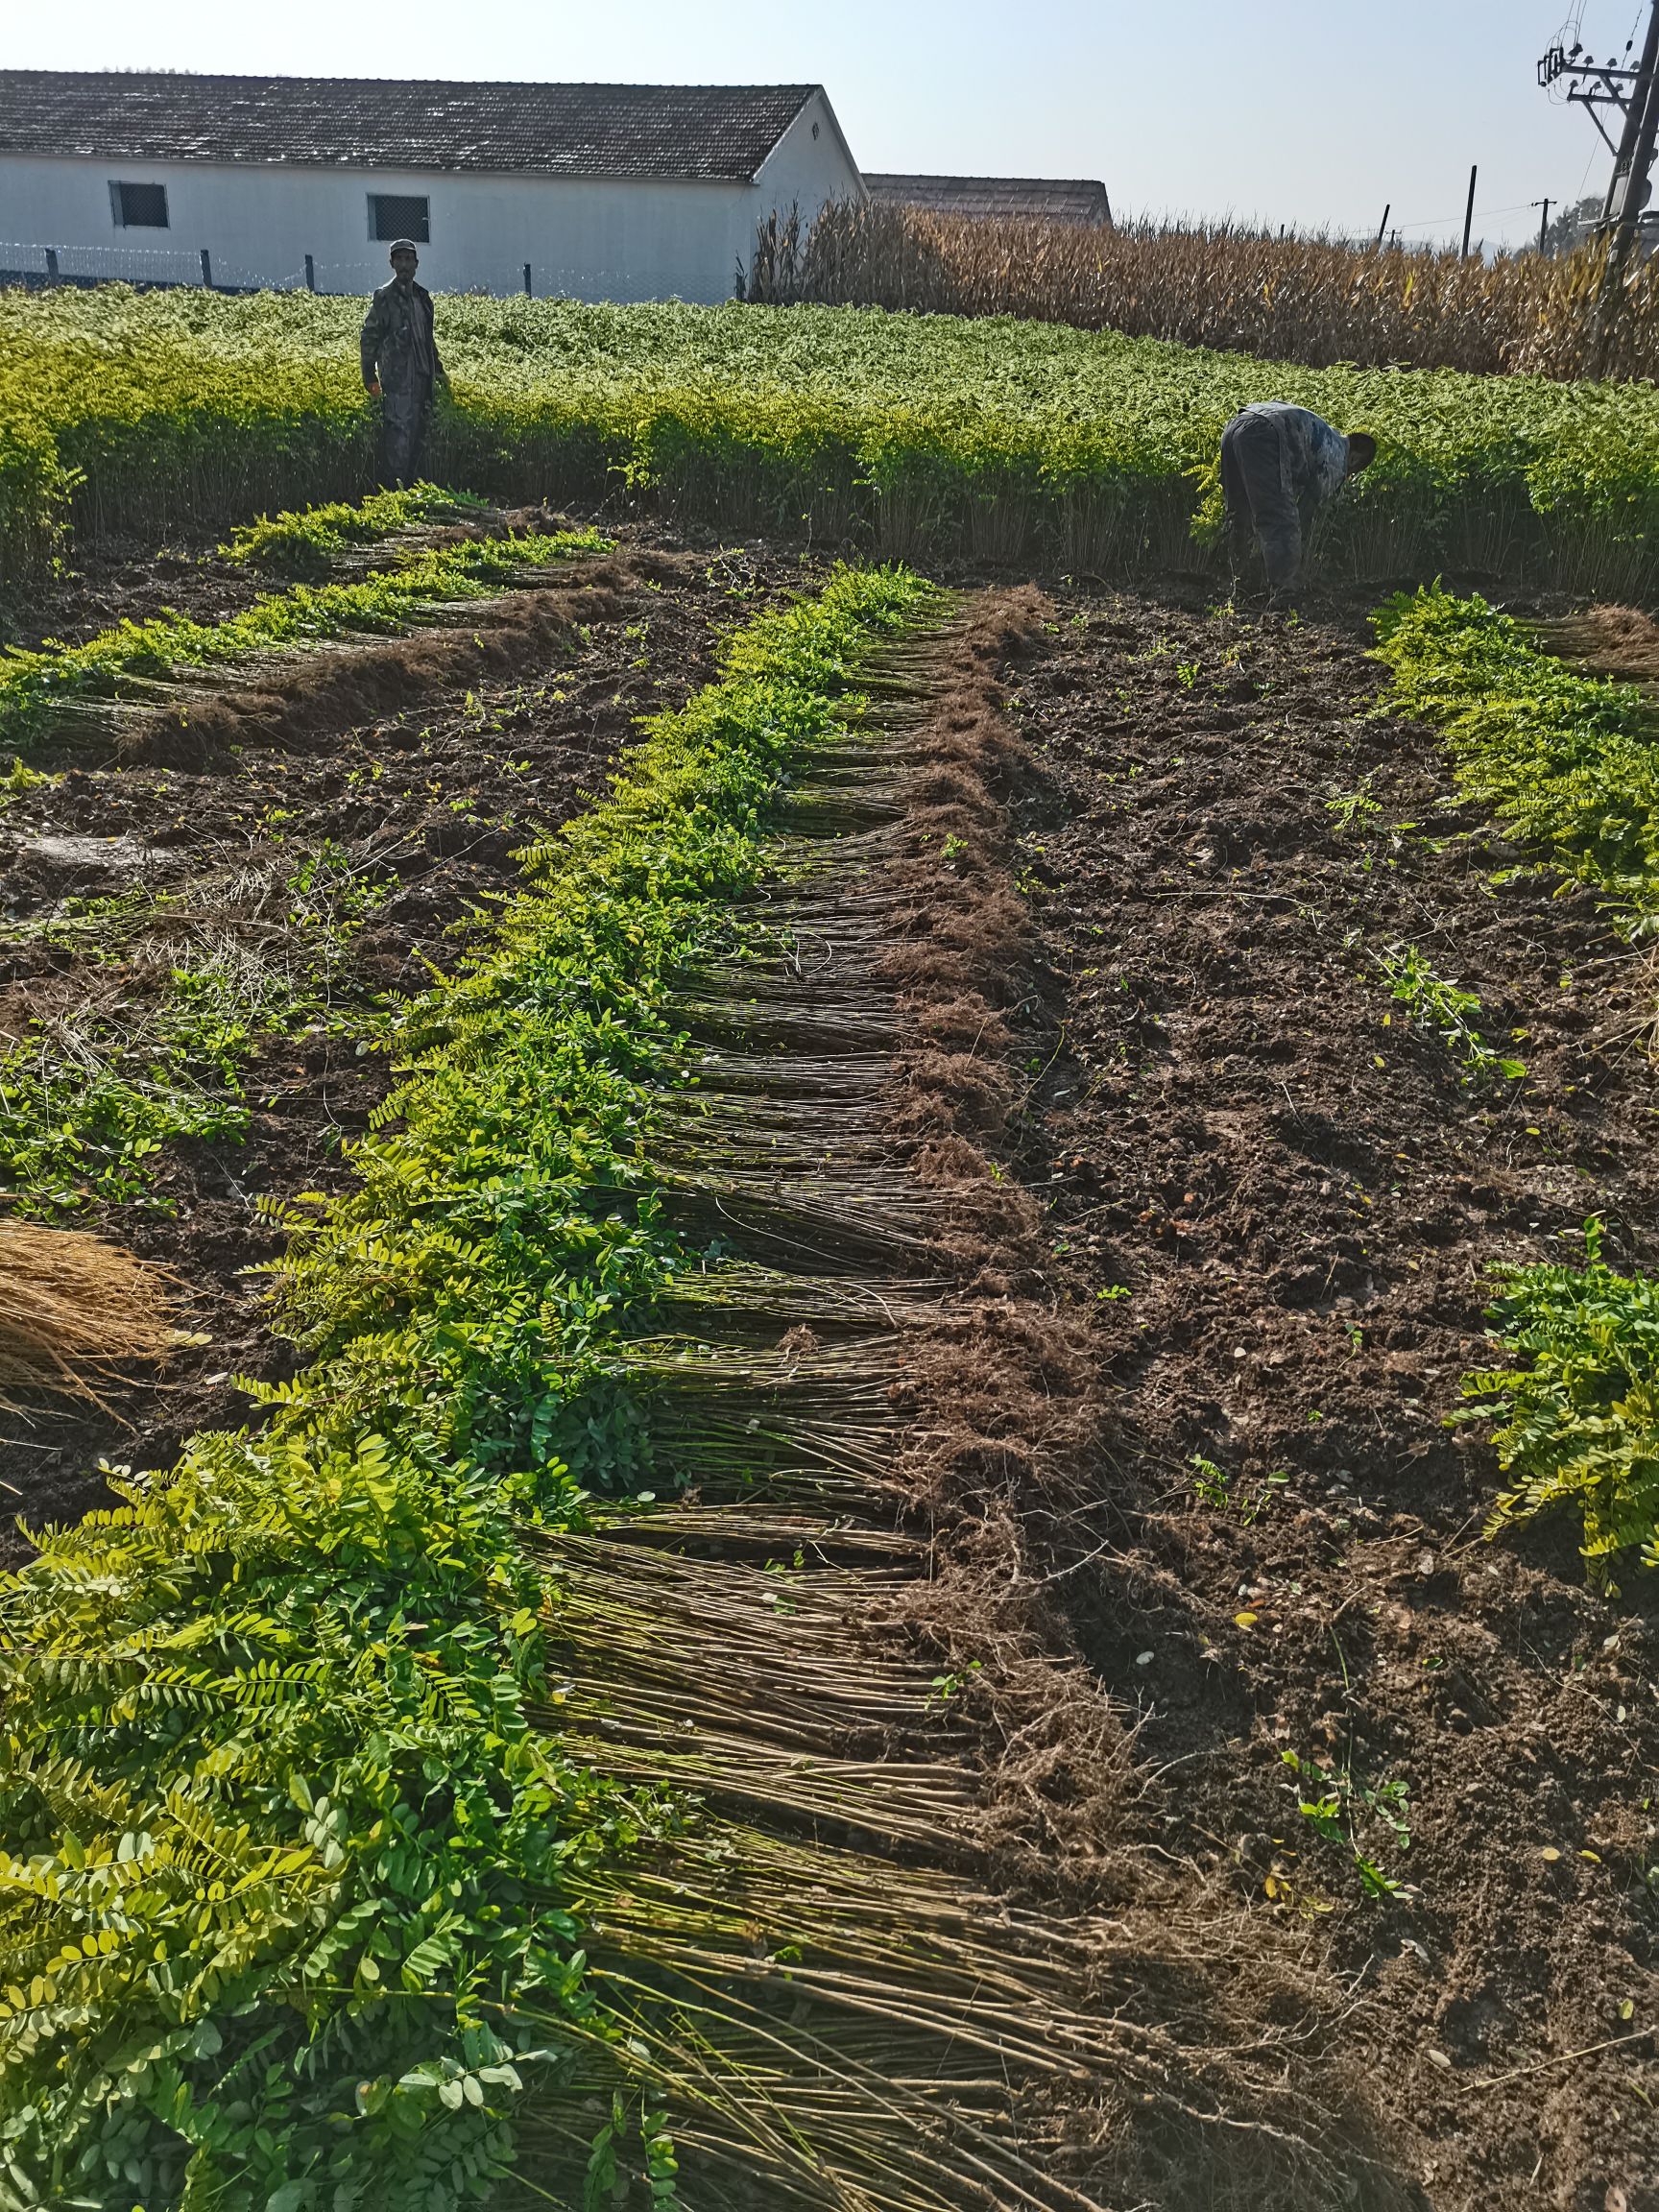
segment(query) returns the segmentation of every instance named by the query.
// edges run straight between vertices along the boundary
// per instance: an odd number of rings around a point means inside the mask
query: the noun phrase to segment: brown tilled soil
[[[282,582],[220,553],[218,537],[201,537],[159,547],[115,538],[77,544],[65,559],[62,573],[44,589],[6,608],[0,641],[28,649],[47,640],[76,645],[125,620],[139,623],[172,612],[204,623],[219,622],[243,610],[261,594],[283,588]]]
[[[1579,897],[1558,899],[1460,806],[1432,734],[1375,714],[1382,683],[1357,618],[1246,617],[1179,596],[1148,601],[1069,589],[1055,594],[1045,653],[1008,667],[1016,713],[1037,765],[1022,805],[1024,870],[1045,968],[1027,1021],[1022,1170],[1045,1198],[1054,1297],[1090,1317],[1104,1428],[1088,1505],[1033,1520],[1026,1538],[1092,1666],[1137,1718],[1134,1824],[1210,1909],[1218,1881],[1262,1928],[1263,1952],[1300,1945],[1348,1989],[1336,2048],[1437,2212],[1651,2212],[1659,2203],[1659,2086],[1652,2035],[1659,2002],[1659,1753],[1654,1583],[1633,1568],[1619,1598],[1590,1592],[1568,1527],[1483,1542],[1497,1468],[1480,1428],[1446,1429],[1464,1371],[1487,1361],[1482,1316],[1496,1264],[1582,1256],[1582,1223],[1599,1214],[1615,1265],[1659,1263],[1658,1081],[1647,1050],[1656,980]],[[1526,1079],[1472,1087],[1444,1045],[1391,999],[1377,956],[1406,943],[1481,998],[1487,1041],[1527,1062]],[[1355,1845],[1322,1837],[1297,1805],[1336,1793]],[[1361,1856],[1399,1889],[1368,1895]]]
[[[514,851],[588,804],[644,713],[676,707],[713,675],[720,639],[803,578],[799,560],[743,552],[667,559],[624,551],[556,591],[531,593],[504,625],[419,634],[400,650],[382,641],[302,662],[250,713],[245,694],[228,699],[225,730],[208,745],[72,743],[36,750],[32,763],[61,777],[0,809],[0,1051],[32,1034],[32,1023],[89,1007],[119,1022],[137,1022],[160,998],[170,964],[224,942],[289,957],[293,878],[320,854],[387,894],[351,938],[332,986],[338,1021],[263,1042],[243,1084],[252,1121],[245,1139],[168,1144],[145,1200],[82,1208],[73,1221],[175,1271],[188,1288],[185,1324],[207,1340],[180,1354],[161,1383],[101,1388],[101,1405],[78,1408],[41,1397],[0,1412],[0,1479],[8,1505],[33,1522],[76,1515],[103,1495],[99,1457],[143,1469],[165,1464],[195,1429],[236,1424],[247,1409],[231,1377],[286,1373],[289,1352],[266,1334],[259,1283],[243,1272],[275,1255],[281,1240],[255,1212],[260,1200],[339,1185],[343,1144],[361,1131],[392,1080],[389,1060],[354,1038],[354,1016],[387,993],[410,994],[457,958],[480,905],[515,883]],[[172,899],[114,960],[39,934],[84,900]],[[211,698],[192,712],[197,733],[213,723]]]

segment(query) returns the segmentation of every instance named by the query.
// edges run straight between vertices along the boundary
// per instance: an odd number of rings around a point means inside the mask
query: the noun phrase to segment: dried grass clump
[[[10,1390],[53,1390],[80,1397],[96,1396],[95,1384],[131,1361],[156,1362],[164,1358],[175,1341],[173,1288],[163,1272],[93,1235],[0,1219],[0,1404]]]

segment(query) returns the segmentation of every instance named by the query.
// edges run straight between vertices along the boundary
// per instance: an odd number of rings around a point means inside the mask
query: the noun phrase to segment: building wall
[[[828,196],[858,191],[858,179],[825,101],[815,97],[779,144],[757,183],[565,179],[538,177],[33,157],[0,157],[0,269],[43,270],[45,247],[56,248],[61,275],[200,282],[200,250],[207,249],[217,284],[299,286],[309,252],[320,291],[361,292],[386,279],[386,246],[370,238],[369,195],[382,192],[428,199],[431,241],[421,248],[421,279],[434,289],[518,292],[529,261],[535,294],[621,301],[675,298],[712,304],[731,297],[738,256],[748,265],[757,221],[774,205],[814,212]],[[169,228],[117,228],[111,210],[109,181],[166,184]]]
[[[827,97],[818,92],[804,106],[758,172],[757,221],[775,208],[785,216],[794,204],[809,223],[828,200],[866,197],[859,171],[847,146]]]

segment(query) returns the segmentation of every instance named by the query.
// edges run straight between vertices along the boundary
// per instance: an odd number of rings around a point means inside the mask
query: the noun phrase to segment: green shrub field
[[[1311,369],[1044,324],[812,307],[623,307],[452,298],[440,301],[441,342],[455,383],[429,451],[433,473],[498,497],[595,497],[623,487],[719,525],[772,526],[834,541],[852,535],[888,554],[1049,559],[1076,569],[1194,559],[1218,517],[1217,437],[1228,417],[1250,399],[1290,397],[1382,439],[1382,457],[1335,519],[1327,552],[1337,568],[1367,577],[1477,568],[1598,590],[1637,591],[1654,575],[1659,510],[1659,397],[1649,388],[1391,370]],[[356,369],[360,301],[286,294],[247,299],[113,288],[0,296],[0,560],[11,589],[44,575],[64,534],[224,527],[273,508],[361,493],[372,476],[373,416]]]

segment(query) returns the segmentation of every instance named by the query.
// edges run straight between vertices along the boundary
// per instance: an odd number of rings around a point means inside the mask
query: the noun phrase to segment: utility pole
[[[1605,375],[1624,292],[1624,276],[1638,238],[1643,210],[1651,196],[1651,175],[1659,133],[1659,0],[1651,0],[1648,28],[1639,73],[1626,112],[1624,134],[1603,213],[1603,228],[1609,232],[1607,254],[1590,363],[1592,376]]]
[[[1538,81],[1546,89],[1567,80],[1567,103],[1584,107],[1615,160],[1598,231],[1607,248],[1591,351],[1591,374],[1604,374],[1623,297],[1624,276],[1652,188],[1651,177],[1659,132],[1659,0],[1649,0],[1649,19],[1640,60],[1634,69],[1627,65],[1633,40],[1621,60],[1598,63],[1575,45],[1569,52],[1557,44],[1538,63]],[[1599,108],[1618,108],[1623,119],[1617,144],[1601,120]]]
[[[1548,241],[1549,216],[1551,207],[1554,203],[1547,198],[1531,204],[1542,209],[1539,242],[1539,252],[1541,256],[1547,252]]]
[[[1659,71],[1659,0],[1650,0],[1649,21],[1641,60],[1632,81],[1628,99],[1623,104],[1624,123],[1603,208],[1602,227],[1628,229],[1632,238],[1643,207],[1650,194],[1650,176],[1654,148],[1653,111],[1656,75]]]
[[[1380,251],[1383,246],[1391,209],[1391,203],[1386,204],[1383,213],[1380,226],[1377,240],[1377,247]]]
[[[1469,257],[1470,251],[1478,174],[1478,165],[1474,165],[1471,170],[1462,242],[1462,258]]]
[[[1642,59],[1634,68],[1628,64],[1633,39],[1621,60],[1598,62],[1577,44],[1567,50],[1557,44],[1549,49],[1537,64],[1537,82],[1545,90],[1566,83],[1565,104],[1583,107],[1616,162],[1604,207],[1604,221],[1614,216],[1619,184],[1629,172],[1641,117],[1659,54],[1659,6],[1650,1],[1650,17]],[[1616,108],[1623,118],[1622,135],[1615,141],[1598,110]]]

